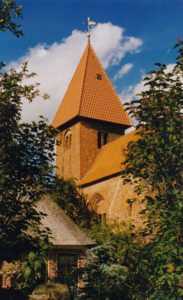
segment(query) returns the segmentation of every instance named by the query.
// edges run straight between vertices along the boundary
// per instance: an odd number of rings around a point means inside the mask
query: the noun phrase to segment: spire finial
[[[91,35],[90,33],[87,33],[88,41],[88,43],[90,43],[90,39]]]
[[[90,42],[90,38],[91,36],[90,31],[90,27],[96,24],[96,22],[90,20],[90,17],[88,17],[88,32],[87,35],[89,44]]]

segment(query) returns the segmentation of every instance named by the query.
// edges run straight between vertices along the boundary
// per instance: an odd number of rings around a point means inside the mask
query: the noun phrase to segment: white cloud
[[[145,85],[145,81],[144,80],[145,74],[143,74],[141,78],[140,82],[133,86],[133,85],[128,86],[126,89],[121,92],[119,96],[123,103],[128,103],[132,101],[133,100],[140,98],[141,97],[137,95],[140,94],[144,91],[144,92],[148,90],[148,86]],[[165,72],[167,73],[172,72],[175,65],[176,64],[168,64]],[[132,122],[135,124],[137,124],[137,121],[134,119],[132,119]],[[133,128],[131,129],[126,131],[126,133],[131,131]]]
[[[114,25],[111,23],[106,23],[104,24],[99,24],[95,27],[93,28],[92,33],[92,44],[98,56],[104,67],[105,68],[106,68],[110,65],[118,65],[122,59],[128,52],[131,53],[136,53],[140,51],[139,49],[142,44],[142,40],[134,37],[124,35],[124,28]]]
[[[114,77],[113,80],[115,80],[121,78],[126,74],[132,69],[133,65],[132,63],[129,63],[122,66],[122,67]]]
[[[145,74],[143,74],[141,78],[140,82],[133,86],[133,85],[128,86],[126,89],[121,92],[119,96],[123,103],[132,101],[134,99],[138,98],[138,96],[136,96],[144,91],[148,90],[148,86],[145,86],[145,84],[144,80]],[[169,64],[168,66],[167,64],[166,70],[165,72],[167,73],[172,72],[175,65],[176,64]]]
[[[41,83],[40,88],[41,93],[49,93],[51,100],[44,101],[38,98],[32,104],[25,103],[23,107],[23,120],[26,121],[37,120],[39,115],[42,115],[48,118],[50,122],[51,122],[59,106],[80,59],[87,43],[86,34],[75,29],[70,36],[64,39],[59,43],[55,43],[51,45],[39,44],[36,47],[29,49],[28,53],[16,62],[11,62],[8,67],[18,68],[23,61],[28,61],[28,67],[31,72],[36,72],[37,74],[36,81]],[[110,66],[119,64],[126,53],[134,53],[138,52],[142,44],[142,40],[137,38],[124,35],[124,29],[109,23],[99,24],[91,29],[91,43],[98,57],[105,68]]]
[[[139,94],[143,91],[147,90],[147,86],[144,85],[145,82],[143,81],[144,77],[144,75],[143,75],[140,82],[133,86],[133,85],[128,86],[126,89],[121,92],[119,96],[123,103],[132,101],[133,100],[136,98],[137,98],[137,94]]]

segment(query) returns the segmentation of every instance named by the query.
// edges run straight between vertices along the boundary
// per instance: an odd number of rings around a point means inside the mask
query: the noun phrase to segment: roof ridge
[[[90,43],[88,41],[88,45],[86,46],[88,46],[88,50],[86,59],[86,63],[85,67],[84,76],[82,87],[81,95],[80,98],[80,102],[79,106],[78,115],[80,115],[81,106],[83,97],[84,87],[85,86],[84,83],[85,85],[86,75],[85,77],[88,63],[88,59],[90,47]]]

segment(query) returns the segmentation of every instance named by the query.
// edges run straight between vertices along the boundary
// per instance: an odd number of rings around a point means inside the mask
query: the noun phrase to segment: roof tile
[[[54,127],[58,127],[78,116],[90,118],[114,123],[125,125],[129,127],[133,125],[121,102],[110,81],[102,66],[99,61],[93,49],[89,42],[86,48],[75,72],[64,97],[56,114],[52,124]],[[103,77],[101,79],[97,79],[97,74],[99,74]]]
[[[107,177],[118,173],[122,171],[123,167],[121,163],[125,161],[125,152],[124,150],[126,149],[129,142],[138,140],[140,136],[135,133],[138,131],[134,131],[122,136],[114,141],[103,146],[100,151],[94,162],[88,172],[81,180],[78,185],[81,186],[88,184]]]

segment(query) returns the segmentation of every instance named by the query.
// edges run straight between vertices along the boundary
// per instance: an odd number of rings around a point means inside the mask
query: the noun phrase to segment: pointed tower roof
[[[101,64],[89,42],[88,43],[85,50],[71,81],[63,99],[52,123],[53,127],[57,128],[78,116],[83,117],[125,125],[127,128],[133,125],[121,102],[110,81]]]

